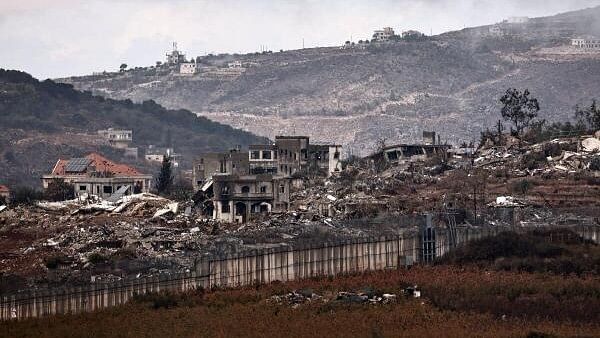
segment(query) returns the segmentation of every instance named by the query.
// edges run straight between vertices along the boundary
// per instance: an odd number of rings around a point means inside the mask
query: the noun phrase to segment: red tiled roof
[[[116,163],[96,153],[90,153],[85,157],[91,160],[90,166],[93,166],[97,172],[108,172],[116,176],[139,176],[143,174],[136,169],[127,165],[121,164]],[[59,159],[55,165],[52,171],[52,175],[65,175],[65,166],[70,161],[66,160]]]
[[[9,191],[8,187],[4,186],[5,185],[0,185],[0,192],[5,193],[9,192]]]
[[[116,163],[96,153],[91,153],[85,157],[92,160],[92,165],[95,165],[96,171],[103,172],[109,172],[117,176],[123,175],[124,176],[133,176],[144,175],[136,169],[127,165],[121,164]]]

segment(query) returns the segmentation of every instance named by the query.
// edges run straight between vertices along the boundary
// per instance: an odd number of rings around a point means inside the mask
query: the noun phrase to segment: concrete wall
[[[135,295],[161,291],[182,292],[199,287],[208,288],[216,286],[224,286],[231,287],[278,281],[287,281],[319,276],[330,276],[374,270],[395,269],[423,261],[422,257],[428,253],[423,250],[424,242],[422,234],[416,229],[394,237],[364,238],[331,243],[310,244],[296,249],[284,248],[257,250],[244,253],[217,257],[206,257],[196,260],[194,270],[190,273],[125,280],[108,284],[97,284],[80,287],[25,292],[12,295],[4,295],[0,297],[0,320],[18,319],[53,314],[85,312],[126,303]],[[494,235],[510,229],[495,227],[483,227],[471,228],[463,227],[457,229],[457,244],[484,237]],[[442,256],[450,250],[449,232],[445,229],[436,228],[434,244],[428,248],[435,251],[436,258]],[[600,226],[578,226],[572,228],[585,238],[598,242],[600,238]],[[525,231],[531,229],[519,228],[510,230]]]

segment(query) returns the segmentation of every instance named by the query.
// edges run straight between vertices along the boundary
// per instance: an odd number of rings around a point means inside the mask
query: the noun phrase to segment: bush
[[[22,187],[17,187],[11,190],[10,197],[11,204],[16,205],[33,205],[37,201],[41,200],[43,195],[40,191],[29,187],[21,186]]]
[[[97,264],[106,262],[108,259],[107,257],[101,254],[97,253],[93,253],[88,256],[88,262],[90,262],[92,264]]]
[[[57,269],[60,264],[64,264],[68,263],[68,260],[66,256],[62,255],[53,255],[55,256],[51,256],[44,259],[45,266],[49,269]]]
[[[74,187],[72,184],[67,183],[62,179],[58,179],[49,183],[48,187],[45,191],[43,195],[45,199],[52,201],[63,201],[73,199],[75,198]]]
[[[535,182],[526,179],[522,179],[512,183],[511,188],[511,189],[514,193],[518,193],[524,195],[533,187],[535,186]]]
[[[590,170],[596,171],[600,171],[600,156],[596,156],[594,157],[593,157],[590,163]]]

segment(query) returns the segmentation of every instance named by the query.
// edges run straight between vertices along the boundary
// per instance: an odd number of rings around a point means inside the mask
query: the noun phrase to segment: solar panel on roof
[[[92,161],[90,159],[86,158],[73,158],[66,163],[65,170],[67,172],[81,172],[85,171],[88,166]]]

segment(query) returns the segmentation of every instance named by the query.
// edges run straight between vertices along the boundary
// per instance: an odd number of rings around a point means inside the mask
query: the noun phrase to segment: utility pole
[[[303,37],[302,39],[302,49],[304,49],[305,48],[304,39]]]

